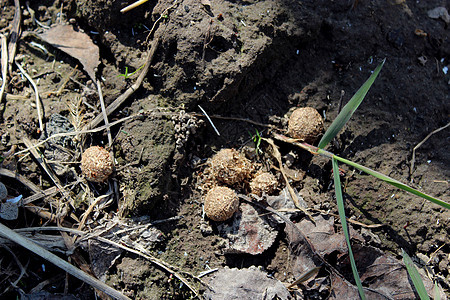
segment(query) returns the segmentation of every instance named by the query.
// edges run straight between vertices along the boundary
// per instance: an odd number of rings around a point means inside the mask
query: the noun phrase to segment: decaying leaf
[[[224,252],[229,253],[245,253],[254,255],[261,254],[271,246],[277,237],[278,231],[275,227],[276,223],[271,216],[267,215],[260,216],[261,212],[250,205],[242,202],[240,209],[235,215],[231,223],[223,223],[217,226],[221,236],[225,238],[227,242],[227,246]]]
[[[215,273],[208,283],[211,289],[206,291],[204,297],[206,299],[216,299],[214,300],[229,299],[291,299],[289,292],[281,282],[275,279],[268,277],[268,274],[253,266],[247,269],[230,269],[227,267]]]
[[[317,255],[335,267],[330,274],[330,289],[329,299],[349,299],[358,298],[358,289],[350,283],[351,278],[345,279],[345,275],[351,274],[344,234],[336,229],[333,217],[314,216],[315,224],[306,219],[295,225],[302,230],[312,247],[315,255],[307,251],[297,252],[292,252],[294,261],[293,268],[294,274],[300,274],[314,263],[313,259]],[[408,278],[408,273],[402,261],[374,247],[364,244],[364,239],[354,230],[350,227],[350,235],[353,241],[353,252],[367,299],[415,299],[414,288]],[[428,292],[431,296],[433,289],[433,282],[423,273],[422,279]],[[292,243],[299,231],[288,230],[290,226],[286,226],[286,231],[291,241],[291,247],[300,244]],[[315,278],[307,285],[314,287],[316,283],[323,282],[323,278]],[[441,291],[442,299],[446,299],[445,294]]]
[[[38,35],[41,39],[55,47],[80,61],[85,70],[95,83],[95,71],[99,64],[99,48],[95,45],[87,34],[77,31],[75,31],[71,25],[58,25],[47,30],[43,33]]]

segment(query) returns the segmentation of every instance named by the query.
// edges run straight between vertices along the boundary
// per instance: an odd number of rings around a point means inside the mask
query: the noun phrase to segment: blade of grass
[[[411,187],[383,174],[371,169],[361,165],[348,160],[335,155],[333,155],[333,158],[339,161],[354,167],[366,173],[384,181],[396,187],[406,191],[423,198],[427,200],[443,207],[450,210],[450,204],[439,199],[426,194],[419,191]],[[319,150],[319,154],[322,150]]]
[[[434,289],[434,300],[441,300],[441,298],[439,288],[437,284],[437,282],[435,282]]]
[[[407,253],[402,249],[402,252],[403,260],[406,266],[409,275],[419,296],[421,300],[430,300],[430,299],[427,292],[423,282],[419,273],[413,262]]]
[[[363,100],[382,68],[385,62],[385,58],[378,66],[366,82],[365,82],[344,107],[325,133],[319,143],[318,148],[323,149],[339,132],[344,126],[351,117],[360,104]]]
[[[349,233],[347,224],[346,220],[344,202],[342,194],[338,163],[336,159],[332,158],[333,173],[334,179],[335,192],[336,196],[339,214],[341,223],[348,248],[348,252],[349,256],[354,279],[356,283],[360,297],[362,300],[366,299],[360,278],[357,270],[356,265],[351,247]]]

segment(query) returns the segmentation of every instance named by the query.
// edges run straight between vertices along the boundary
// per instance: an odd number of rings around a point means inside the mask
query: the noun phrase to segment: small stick
[[[99,97],[99,99],[101,106],[104,123],[107,128],[108,142],[110,150],[112,150],[112,138],[110,128],[109,126],[108,115],[107,115],[104,101],[102,93],[101,84],[100,80],[97,79],[97,85]]]
[[[158,47],[160,41],[158,37],[152,42],[151,48],[148,53],[148,55],[144,67],[141,72],[135,83],[129,88],[125,92],[125,93],[120,96],[112,103],[106,108],[106,112],[108,116],[113,112],[126,100],[140,87],[143,81],[147,74],[153,57]],[[100,123],[103,118],[102,114],[95,117],[89,124],[87,129],[94,128]]]
[[[233,117],[228,117],[217,115],[210,115],[208,116],[212,119],[216,119],[231,120],[245,122],[262,127],[275,128],[275,126],[268,124],[261,123],[248,119]],[[203,114],[195,113],[189,113],[190,115],[198,117],[204,117],[204,115]]]
[[[113,122],[109,124],[109,126],[104,125],[93,129],[88,129],[84,130],[74,131],[64,133],[60,133],[54,134],[47,138],[30,147],[15,153],[15,155],[19,155],[29,151],[34,148],[36,148],[50,140],[54,138],[61,137],[79,135],[77,134],[82,134],[93,133],[101,131],[105,129],[126,121],[136,117],[138,115],[132,115]]]
[[[92,276],[87,274],[64,260],[31,241],[22,236],[4,225],[0,223],[0,235],[11,240],[36,254],[50,262],[77,278],[97,289],[107,294],[115,299],[123,299],[130,300],[130,298],[126,296]]]
[[[12,65],[15,60],[15,57],[17,45],[21,31],[20,29],[21,17],[21,13],[20,4],[19,0],[14,0],[15,8],[12,30],[10,34],[10,41],[8,47],[9,52],[8,54],[9,62],[8,60],[9,66],[9,73],[12,74]]]
[[[149,0],[139,0],[135,2],[130,5],[129,5],[119,11],[122,13],[124,13],[137,7],[143,4]]]
[[[145,254],[140,251],[134,249],[124,245],[115,242],[99,236],[98,236],[94,238],[100,241],[111,245],[135,254],[144,258],[145,258],[154,264],[160,267],[169,273],[174,275],[176,277],[188,287],[196,296],[196,297],[200,297],[196,289],[191,286],[183,276],[174,270],[172,266],[169,267],[167,263],[149,254]]]
[[[6,88],[7,82],[8,62],[7,40],[3,34],[0,34],[1,44],[1,62],[2,70],[1,68],[2,81],[2,85],[0,91],[0,102],[2,101],[4,92]]]
[[[450,122],[444,126],[437,129],[428,134],[424,139],[413,148],[411,163],[410,170],[410,178],[411,176],[410,182],[413,183],[413,179],[412,175],[414,171],[415,158],[415,154],[416,150],[420,147],[433,135],[445,129],[450,126]]]
[[[104,199],[112,195],[112,193],[108,193],[110,194],[103,195],[94,200],[92,204],[91,204],[83,215],[81,222],[79,224],[78,229],[80,232],[83,228],[89,215],[92,211],[96,205],[97,205]]]
[[[212,126],[218,136],[220,136],[220,133],[219,132],[206,112],[199,104],[198,106],[200,109],[204,114]]]
[[[16,61],[15,62],[16,66],[18,67],[21,72],[29,81],[33,87],[34,91],[35,91],[36,103],[38,116],[39,122],[39,127],[41,132],[43,132],[44,131],[43,118],[41,110],[41,106],[43,110],[43,106],[40,100],[39,96],[39,92],[37,86],[33,80],[25,71],[21,65]]]
[[[261,138],[263,140],[269,144],[272,148],[272,154],[274,158],[278,161],[279,167],[283,178],[286,184],[286,186],[292,199],[294,203],[295,207],[302,211],[311,221],[314,225],[315,224],[315,220],[312,216],[307,210],[300,206],[299,200],[294,190],[290,184],[285,171],[284,172],[284,168],[282,160],[281,155],[277,147],[274,143],[272,139]]]
[[[160,21],[162,19],[168,14],[169,10],[176,6],[178,0],[175,0],[172,5],[167,8],[163,11],[158,19],[154,22],[152,27],[149,32],[149,34],[148,34],[145,42],[147,43],[148,40],[151,35],[154,31],[156,27],[156,26]]]

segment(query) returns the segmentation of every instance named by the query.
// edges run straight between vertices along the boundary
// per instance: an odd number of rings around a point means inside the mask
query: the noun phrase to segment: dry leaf
[[[273,278],[269,278],[268,274],[254,266],[249,268],[239,269],[235,268],[231,269],[227,267],[218,271],[210,278],[208,283],[210,288],[205,292],[204,297],[206,299],[222,300],[235,299],[279,299],[283,300],[292,299],[291,295],[284,285],[279,281]]]
[[[80,61],[86,71],[93,81],[95,81],[95,71],[99,64],[99,48],[95,45],[87,34],[81,32],[75,31],[71,25],[58,25],[47,30],[43,33],[38,35],[41,39],[55,47]]]

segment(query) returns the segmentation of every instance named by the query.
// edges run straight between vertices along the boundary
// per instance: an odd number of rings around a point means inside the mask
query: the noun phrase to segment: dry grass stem
[[[20,27],[21,23],[21,11],[20,4],[19,0],[14,0],[15,9],[13,21],[12,29],[10,33],[10,40],[8,46],[8,57],[9,73],[12,74],[12,65],[15,60],[15,56],[17,48],[17,44],[20,36],[21,31]]]
[[[107,126],[106,131],[107,129],[107,133],[108,139],[109,149],[112,150],[112,138],[110,128],[109,126],[108,115],[107,115],[104,101],[101,87],[101,83],[100,80],[97,80],[97,85],[99,97],[99,99],[101,106],[104,124]],[[113,151],[111,151],[111,157],[113,157]]]
[[[186,285],[198,298],[200,297],[197,290],[189,284],[189,282],[180,274],[174,270],[175,268],[167,263],[153,256],[144,249],[139,249],[139,251],[124,245],[115,242],[99,236],[95,238],[100,241],[111,245],[135,254],[144,258],[148,260],[154,264],[158,266],[167,272],[173,275]],[[143,251],[147,252],[145,255]],[[194,278],[196,276],[191,276]]]
[[[149,0],[139,0],[131,4],[120,10],[121,13],[124,13],[133,9],[143,4]]]
[[[103,200],[108,197],[112,195],[112,193],[108,193],[108,194],[97,197],[90,205],[87,210],[83,213],[83,216],[81,221],[78,226],[78,230],[82,230],[85,224],[88,217],[93,210],[96,205],[97,205]]]
[[[106,115],[109,116],[113,112],[138,89],[141,85],[148,72],[152,59],[159,45],[160,40],[157,36],[152,42],[150,50],[148,51],[148,55],[144,64],[144,66],[139,76],[134,84],[129,88],[125,92],[125,93],[120,96],[112,103],[106,108]],[[94,128],[104,119],[103,114],[99,114],[91,121],[87,127],[87,129]]]
[[[16,153],[15,154],[15,155],[19,155],[29,151],[38,147],[44,144],[50,140],[54,138],[60,137],[71,136],[82,134],[93,133],[101,131],[113,126],[119,124],[136,117],[138,115],[132,115],[110,123],[108,126],[104,125],[93,129],[90,129],[75,131],[63,133],[58,133],[51,136],[41,141],[36,144],[29,147]]]
[[[220,136],[220,133],[219,132],[206,112],[199,104],[198,106],[208,120],[211,125],[215,131],[218,136]]]
[[[450,122],[444,126],[437,129],[428,134],[424,139],[413,148],[412,156],[411,160],[410,171],[410,182],[413,183],[413,178],[412,176],[414,171],[415,159],[415,154],[416,150],[420,147],[433,135],[445,129],[450,126]]]
[[[2,101],[4,93],[6,88],[7,82],[8,62],[7,40],[3,34],[0,34],[1,44],[1,67],[2,85],[0,91],[0,102]]]
[[[61,200],[67,199],[73,206],[74,201],[61,183],[59,179],[54,173],[51,167],[47,164],[43,155],[40,155],[36,149],[36,148],[31,147],[33,146],[31,142],[31,141],[26,138],[23,138],[23,141],[28,148],[30,148],[30,151],[39,165],[44,169],[47,174],[51,179],[63,196],[63,198],[58,200],[61,204]],[[64,208],[60,205],[58,205],[57,210],[58,211],[57,215],[60,216],[61,214],[65,215]]]
[[[145,42],[146,42],[147,44],[148,40],[154,31],[158,23],[164,18],[166,18],[169,11],[170,10],[176,6],[178,0],[175,0],[172,5],[167,8],[163,11],[158,19],[153,23],[152,27],[149,32],[149,34],[148,34]]]
[[[307,210],[300,206],[299,200],[294,190],[290,184],[284,168],[280,152],[279,153],[278,148],[271,139],[261,138],[265,141],[271,146],[272,150],[271,152],[273,156],[277,161],[279,165],[280,171],[285,182],[287,188],[296,208],[300,209],[315,225],[315,222],[312,216]]]
[[[35,92],[36,105],[37,109],[39,124],[39,128],[42,132],[44,131],[43,118],[43,106],[40,100],[39,96],[39,92],[37,86],[34,81],[26,72],[22,66],[16,61],[15,62],[16,66],[18,67],[21,72],[29,81],[33,87],[33,88]]]
[[[95,288],[107,294],[115,299],[124,299],[129,300],[129,298],[118,291],[110,287],[99,280],[87,274],[64,260],[41,247],[35,243],[25,238],[19,234],[2,224],[0,224],[0,235],[9,239],[48,261],[54,264],[63,270],[75,277],[90,285]]]

